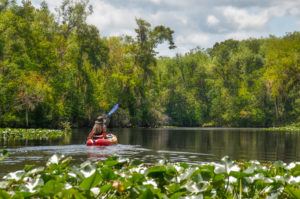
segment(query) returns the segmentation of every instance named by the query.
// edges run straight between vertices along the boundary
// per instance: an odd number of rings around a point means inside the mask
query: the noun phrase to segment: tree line
[[[64,0],[53,14],[49,9],[45,1],[36,9],[29,0],[24,0],[19,5],[13,0],[0,0],[0,127],[57,127],[63,122],[69,122],[75,127],[91,125],[98,114],[108,112],[117,102],[121,106],[111,118],[110,125],[123,127],[138,126],[151,127],[168,125],[179,126],[215,126],[260,127],[284,125],[300,122],[300,32],[289,33],[282,37],[271,36],[259,39],[252,38],[241,41],[231,39],[216,43],[212,48],[204,49],[198,47],[185,54],[172,57],[158,57],[157,46],[164,42],[168,42],[170,50],[176,47],[173,40],[173,30],[164,26],[154,26],[142,19],[136,19],[136,36],[101,37],[98,28],[85,22],[93,10],[88,1]]]

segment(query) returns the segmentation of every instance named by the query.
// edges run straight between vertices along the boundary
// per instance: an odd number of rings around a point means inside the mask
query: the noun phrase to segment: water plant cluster
[[[295,124],[287,126],[281,127],[277,127],[263,128],[264,130],[271,131],[279,131],[294,132],[300,132],[300,126],[299,122],[297,125],[295,122]]]
[[[19,140],[26,139],[31,140],[48,139],[55,139],[63,136],[69,133],[69,132],[64,131],[60,130],[42,129],[31,129],[11,128],[0,128],[0,139],[10,139]]]
[[[300,198],[300,162],[294,162],[287,164],[280,161],[270,164],[262,164],[257,161],[243,162],[234,162],[229,157],[225,157],[218,163],[210,163],[199,165],[191,165],[184,163],[171,163],[165,160],[162,160],[155,164],[150,166],[145,166],[140,160],[130,160],[126,158],[118,157],[111,157],[104,161],[93,163],[88,161],[78,165],[71,165],[70,162],[72,158],[57,154],[50,158],[45,167],[36,167],[30,165],[21,170],[7,174],[0,183],[0,197],[5,199],[14,198],[74,198],[78,199],[85,198],[185,198]]]

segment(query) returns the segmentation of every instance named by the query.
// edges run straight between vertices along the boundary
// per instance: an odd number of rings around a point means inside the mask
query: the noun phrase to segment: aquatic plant
[[[238,162],[232,161],[229,157],[225,157],[218,163],[204,163],[200,165],[191,165],[184,163],[171,163],[165,160],[162,160],[155,164],[150,166],[146,166],[139,160],[130,160],[126,158],[118,157],[111,157],[102,162],[94,163],[88,161],[78,165],[71,165],[70,162],[72,158],[61,155],[53,155],[49,160],[45,167],[36,167],[30,165],[21,170],[7,174],[0,183],[0,198],[14,198],[103,198],[184,198],[295,198],[300,198],[300,162],[294,162],[287,164],[280,161],[270,164],[262,164],[257,161],[243,162]]]
[[[294,132],[300,132],[300,127],[291,126],[288,126],[284,127],[277,127],[263,128],[263,130],[272,131],[279,131]]]
[[[70,132],[63,131],[61,130],[41,129],[30,129],[12,128],[0,128],[0,139],[10,139],[19,140],[26,139],[30,140],[49,139],[47,138],[55,139],[63,136],[70,133]]]
[[[71,123],[67,121],[64,121],[60,123],[61,128],[66,132],[71,132]]]
[[[3,149],[1,154],[0,155],[0,162],[2,162],[8,155],[8,151],[5,149]]]

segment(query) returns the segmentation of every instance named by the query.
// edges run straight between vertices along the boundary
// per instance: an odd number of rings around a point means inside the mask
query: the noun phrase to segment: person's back
[[[103,135],[104,138],[106,136],[107,128],[105,124],[106,120],[105,121],[105,116],[103,115],[98,117],[97,118],[95,122],[94,126],[88,137],[88,139],[90,139],[94,137],[95,136],[99,136]]]

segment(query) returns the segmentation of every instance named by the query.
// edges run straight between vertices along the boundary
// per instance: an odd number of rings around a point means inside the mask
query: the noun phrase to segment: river
[[[33,164],[39,166],[44,165],[53,153],[60,153],[73,158],[72,163],[78,163],[86,161],[100,161],[112,155],[127,156],[133,159],[138,159],[142,160],[146,163],[152,163],[160,159],[167,159],[173,162],[186,162],[192,164],[211,161],[219,161],[223,156],[227,155],[236,160],[257,160],[263,162],[281,160],[285,162],[300,161],[300,134],[291,132],[270,132],[259,129],[249,128],[163,128],[147,129],[143,128],[125,129],[112,129],[113,133],[118,136],[119,145],[104,147],[87,147],[84,143],[90,129],[86,128],[84,129],[73,129],[72,135],[57,140],[19,141],[9,141],[0,140],[0,147],[8,149],[9,155],[4,161],[0,163],[0,177],[9,172],[23,169],[25,165],[29,165]]]

